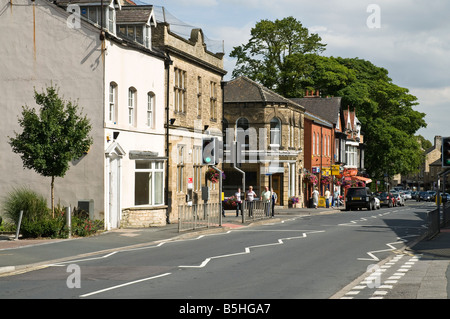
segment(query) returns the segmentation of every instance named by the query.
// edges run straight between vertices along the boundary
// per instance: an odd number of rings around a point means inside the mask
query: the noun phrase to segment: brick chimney
[[[312,91],[306,90],[306,93],[304,97],[307,98],[319,98],[320,96],[320,91],[318,90],[310,90]]]

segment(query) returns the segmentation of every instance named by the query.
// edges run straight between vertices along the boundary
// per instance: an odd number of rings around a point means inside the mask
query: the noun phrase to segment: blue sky
[[[273,20],[293,16],[312,32],[317,33],[322,37],[322,42],[327,44],[326,50],[323,54],[327,56],[356,57],[368,60],[378,66],[386,68],[395,84],[409,89],[411,93],[417,97],[420,104],[416,109],[427,114],[426,119],[428,127],[417,132],[432,142],[435,135],[450,136],[450,50],[450,0],[317,0],[313,1],[299,0],[170,0],[140,0],[139,4],[145,3],[163,7],[170,13],[185,23],[202,29],[207,37],[217,41],[220,47],[224,42],[225,56],[225,69],[229,72],[225,80],[229,79],[234,67],[234,61],[228,56],[233,47],[246,43],[250,36],[250,30],[259,21],[263,19]],[[370,28],[370,22],[377,22],[379,27]],[[369,5],[375,5],[376,11]]]

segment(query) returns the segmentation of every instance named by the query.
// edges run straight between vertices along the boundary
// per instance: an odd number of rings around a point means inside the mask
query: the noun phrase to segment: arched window
[[[314,131],[313,135],[313,139],[312,146],[313,155],[317,154],[316,153],[316,134]]]
[[[134,87],[130,87],[128,91],[128,121],[129,125],[135,125],[136,104],[136,90]]]
[[[117,102],[117,85],[114,81],[110,83],[109,92],[109,101],[108,120],[109,122],[116,123]]]
[[[280,146],[281,142],[281,123],[279,119],[275,117],[271,119],[270,124],[270,142],[271,146]]]
[[[244,118],[239,118],[236,122],[236,141],[243,143],[242,142],[242,134],[245,138],[244,141],[244,145],[241,146],[245,147],[248,147],[249,145],[249,130],[248,132],[249,127],[249,123],[248,119]]]

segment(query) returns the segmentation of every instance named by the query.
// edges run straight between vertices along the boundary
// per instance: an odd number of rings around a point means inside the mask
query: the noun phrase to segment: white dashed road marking
[[[358,297],[363,298],[365,297],[371,299],[383,299],[399,282],[403,277],[415,264],[419,260],[420,256],[413,256],[407,260],[404,254],[399,254],[394,257],[388,262],[381,266],[375,266],[368,270],[368,275],[343,296],[339,299],[353,299]],[[382,276],[387,272],[391,273],[384,282],[382,280]],[[392,270],[398,263],[404,261],[396,270]],[[363,291],[365,292],[363,296]]]

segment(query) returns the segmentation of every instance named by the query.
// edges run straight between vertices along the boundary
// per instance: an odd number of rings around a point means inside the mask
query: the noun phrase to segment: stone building
[[[407,176],[402,176],[401,180],[402,184],[409,188],[413,189],[422,190],[437,190],[437,175],[445,170],[442,166],[442,136],[435,136],[433,146],[424,151],[424,160],[422,165],[419,170],[416,174],[411,174]],[[448,177],[447,175],[446,188],[450,185],[448,181]]]
[[[211,52],[205,42],[205,37],[202,29],[183,30],[191,36],[187,38],[175,30],[179,23],[171,24],[171,21],[166,18],[170,16],[163,7],[161,12],[156,14],[157,25],[152,34],[152,42],[154,47],[160,50],[170,57],[171,63],[167,69],[165,81],[167,85],[166,96],[167,101],[166,116],[166,125],[168,160],[166,180],[167,190],[167,202],[169,206],[169,222],[175,222],[178,218],[178,208],[192,199],[194,204],[201,204],[201,187],[207,185],[211,188],[211,201],[219,201],[219,186],[206,181],[205,177],[206,167],[201,165],[201,142],[203,136],[216,136],[222,139],[222,80],[226,72],[223,68],[223,52]]]
[[[288,199],[293,196],[298,196],[303,204],[302,187],[304,128],[304,108],[300,105],[279,95],[247,77],[240,77],[225,83],[224,88],[224,128],[228,130],[224,143],[224,149],[229,149],[232,142],[240,140],[243,145],[245,161],[241,165],[240,169],[245,172],[246,182],[246,188],[251,185],[259,197],[265,186],[272,187],[278,198],[278,205],[288,207]],[[225,163],[224,168],[226,179],[224,186],[225,197],[234,194],[238,187],[242,187],[240,173],[233,169],[231,163]]]

